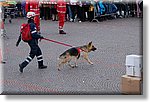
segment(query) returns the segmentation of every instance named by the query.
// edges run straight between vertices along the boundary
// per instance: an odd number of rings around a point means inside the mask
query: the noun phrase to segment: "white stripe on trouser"
[[[61,26],[59,26],[59,30],[63,30],[63,27]]]
[[[36,30],[31,32],[32,34],[38,32]]]
[[[41,55],[37,56],[38,63],[40,61],[43,61],[43,57],[44,56]]]
[[[38,62],[43,61],[43,59],[38,59]]]
[[[43,57],[41,56],[43,55],[39,55],[39,56],[36,57],[38,58]]]
[[[29,56],[26,58],[29,58],[31,60],[33,59]]]
[[[29,63],[30,61],[27,59],[24,60]]]
[[[32,62],[32,58],[29,56],[24,60],[29,63],[31,60]]]

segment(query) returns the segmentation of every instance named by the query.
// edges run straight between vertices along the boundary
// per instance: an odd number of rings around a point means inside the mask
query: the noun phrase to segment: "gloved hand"
[[[17,48],[19,44],[19,43],[17,41],[16,46]]]
[[[40,40],[38,41],[42,42],[40,41],[45,37],[41,36],[40,35]]]
[[[45,37],[41,36],[40,39],[43,39]]]
[[[21,41],[21,33],[20,35],[17,42],[16,43],[16,47],[18,47],[18,46]]]

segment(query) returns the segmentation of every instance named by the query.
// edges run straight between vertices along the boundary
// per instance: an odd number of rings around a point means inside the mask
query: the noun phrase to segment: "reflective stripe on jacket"
[[[62,2],[58,2],[57,5],[57,12],[60,13],[66,13],[66,2],[60,1]]]

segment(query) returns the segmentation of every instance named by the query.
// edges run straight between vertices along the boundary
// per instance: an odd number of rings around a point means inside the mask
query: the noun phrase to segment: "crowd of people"
[[[123,18],[131,16],[132,17],[142,17],[143,5],[143,1],[141,0],[136,0],[132,2],[114,2],[110,1],[105,2],[100,0],[101,1],[95,1],[89,0],[91,1],[73,0],[69,0],[71,1],[67,2],[66,13],[66,17],[65,15],[66,21],[76,22],[75,21],[83,22],[86,21],[91,21],[96,17],[102,17],[101,15],[105,16],[105,18],[117,18],[115,17]],[[39,5],[40,11],[40,18],[44,20],[50,20],[57,21],[58,19],[57,4],[48,4],[40,3],[40,7]],[[15,17],[26,17],[26,13],[27,13],[25,9],[26,2],[24,1],[18,1],[16,5],[14,5],[5,8],[5,18],[9,17],[11,19]],[[115,16],[110,14],[114,14],[115,12]],[[11,21],[10,22],[11,24]]]
[[[66,20],[73,22],[77,21],[81,22],[81,21],[83,22],[89,20],[87,21],[92,21],[92,18],[93,20],[95,16],[98,17],[103,17],[100,15],[110,15],[116,13],[115,17],[118,17],[123,18],[131,16],[134,17],[142,17],[142,13],[143,9],[142,4],[143,6],[143,1],[135,2],[137,1],[131,2],[104,2],[100,1],[94,2],[78,2],[75,0],[71,1],[73,2],[67,3],[67,5]],[[53,21],[57,20],[57,8],[56,4],[50,4],[52,5],[46,4],[41,4],[40,8],[41,12],[40,13],[40,18],[46,20],[53,20]],[[110,16],[109,17],[110,19]]]

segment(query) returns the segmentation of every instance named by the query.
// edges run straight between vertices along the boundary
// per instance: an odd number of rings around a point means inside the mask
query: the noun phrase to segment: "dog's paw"
[[[74,64],[73,66],[72,64],[71,68],[75,68]]]
[[[95,65],[91,62],[90,63],[91,65]]]
[[[69,64],[70,67],[73,68],[76,66]]]

